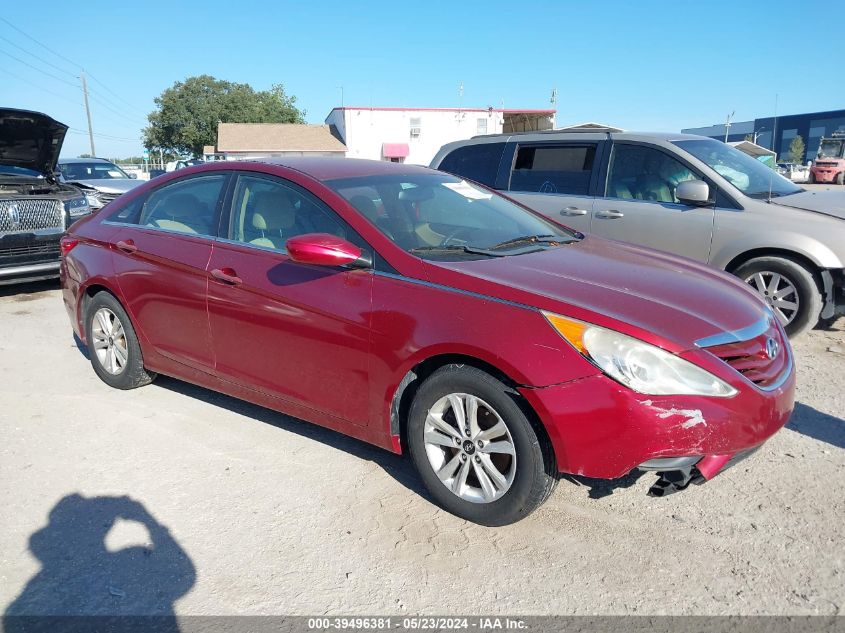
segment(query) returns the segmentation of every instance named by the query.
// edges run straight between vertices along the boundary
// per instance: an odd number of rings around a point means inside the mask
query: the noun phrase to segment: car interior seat
[[[249,237],[248,243],[269,248],[283,250],[287,239],[292,236],[300,233],[303,231],[296,231],[296,210],[288,195],[284,191],[276,190],[255,193],[250,220],[251,232],[245,237]]]
[[[168,196],[157,205],[150,213],[145,224],[159,228],[187,233],[207,235],[211,235],[211,213],[207,205],[191,194],[179,193]]]

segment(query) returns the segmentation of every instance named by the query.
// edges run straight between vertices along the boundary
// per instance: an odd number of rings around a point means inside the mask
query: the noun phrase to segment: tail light
[[[79,242],[79,240],[75,238],[67,236],[63,236],[60,241],[60,249],[63,256],[66,256]]]

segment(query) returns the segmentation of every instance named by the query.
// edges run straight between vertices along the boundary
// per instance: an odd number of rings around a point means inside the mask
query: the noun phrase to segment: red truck
[[[845,130],[834,132],[831,137],[821,139],[816,157],[812,164],[810,172],[810,183],[835,183],[840,185],[845,184]]]

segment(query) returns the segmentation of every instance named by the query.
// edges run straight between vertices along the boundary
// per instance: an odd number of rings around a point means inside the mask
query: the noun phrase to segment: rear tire
[[[841,185],[845,184],[845,171],[844,171],[837,174],[836,179],[836,184]]]
[[[487,526],[499,526],[516,522],[527,516],[548,498],[557,483],[557,474],[553,451],[542,431],[535,429],[518,393],[487,373],[467,365],[448,365],[434,372],[420,387],[415,396],[409,413],[407,435],[410,455],[429,493],[442,508],[464,519]]]
[[[143,357],[136,333],[127,314],[117,299],[108,292],[101,291],[92,298],[87,307],[85,318],[86,335],[90,360],[95,373],[107,384],[112,387],[125,390],[132,389],[148,384],[155,378],[156,374],[146,371],[143,365]]]
[[[818,323],[822,305],[822,294],[812,272],[796,261],[784,257],[766,256],[750,260],[735,270],[734,274],[755,289],[773,310],[790,338],[797,337],[813,327]],[[793,308],[788,304],[797,304],[797,308]],[[784,323],[784,317],[788,317],[788,322]]]

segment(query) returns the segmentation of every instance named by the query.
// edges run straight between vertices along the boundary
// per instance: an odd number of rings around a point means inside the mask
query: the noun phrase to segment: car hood
[[[685,258],[624,243],[588,236],[583,241],[535,253],[501,258],[459,262],[431,262],[432,279],[470,291],[550,311],[623,331],[676,352],[693,348],[699,339],[748,327],[760,321],[766,314],[765,305],[753,291],[734,277]],[[463,277],[448,279],[443,273],[448,270]]]
[[[73,180],[67,181],[73,184],[80,185],[84,187],[92,188],[104,193],[115,194],[121,194],[133,189],[143,183],[143,181],[132,179],[121,178],[119,179],[101,179],[79,180]]]
[[[0,108],[0,165],[20,167],[36,171],[52,179],[58,158],[68,127],[42,113],[24,110]]]
[[[777,205],[821,213],[830,216],[845,219],[845,191],[836,191],[830,190],[812,191],[807,190],[780,198],[773,198],[772,203]]]

